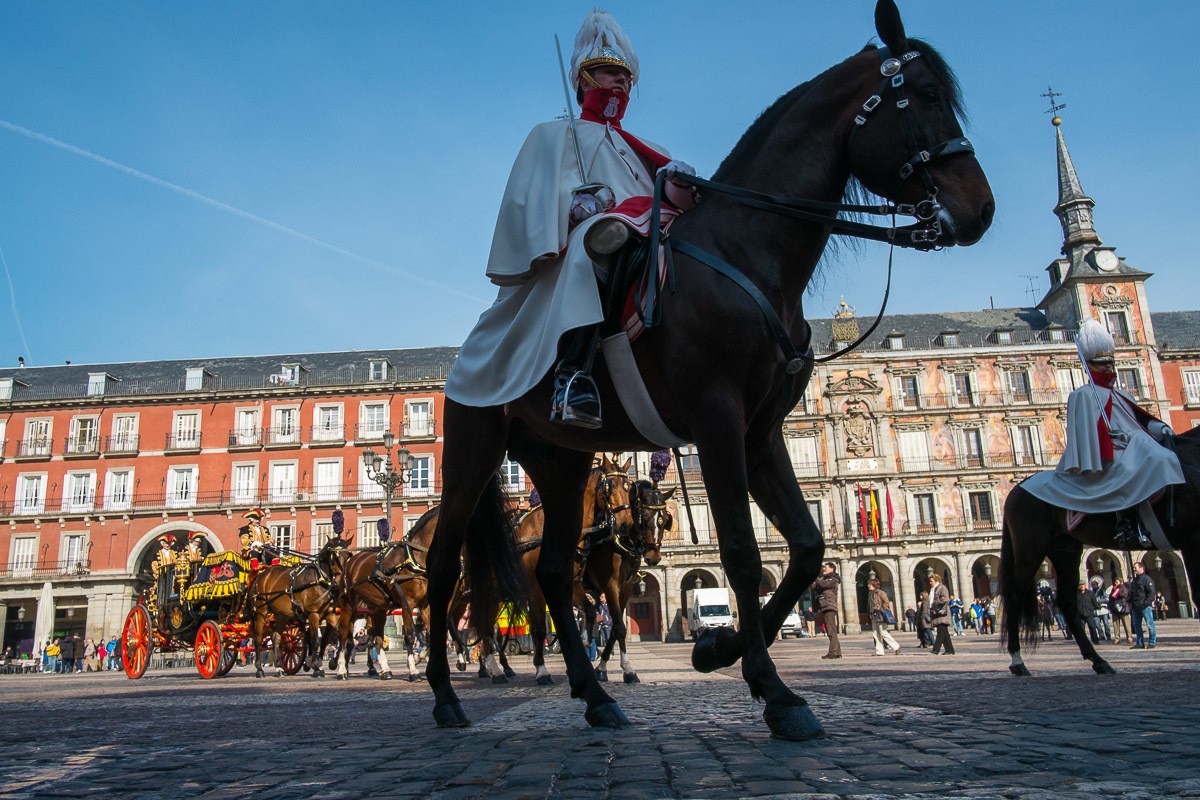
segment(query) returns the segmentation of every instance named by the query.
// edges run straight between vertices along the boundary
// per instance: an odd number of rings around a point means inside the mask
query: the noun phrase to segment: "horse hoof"
[[[508,679],[505,675],[501,674],[492,676],[491,681],[494,684],[504,684],[508,683]]]
[[[629,684],[636,684],[640,683],[640,679],[636,673],[630,672],[632,673],[624,673],[623,676],[624,683]]]
[[[768,706],[763,713],[763,718],[771,731],[772,737],[789,741],[805,741],[826,736],[823,729],[808,705],[777,707]]]
[[[285,676],[285,672],[281,669],[276,668],[275,673],[275,677],[283,677]]]
[[[336,659],[331,659],[329,663],[329,669],[332,670],[336,671],[337,667],[337,663]]]
[[[1010,673],[1017,677],[1029,677],[1031,674],[1027,667],[1023,664],[1013,664],[1009,666]]]
[[[318,668],[312,671],[312,678],[321,678],[325,677],[325,670]]]
[[[1107,662],[1102,659],[1092,663],[1092,668],[1095,673],[1103,675],[1110,674],[1116,674],[1116,670]]]
[[[601,669],[597,668],[595,671],[597,682],[607,682],[608,680],[607,672],[605,669]]]
[[[471,724],[459,702],[435,706],[433,715],[438,728],[456,728],[467,727]]]
[[[467,668],[466,662],[458,662],[456,665],[458,671],[465,672]]]
[[[342,673],[340,674],[336,674],[336,679],[342,681],[347,681],[349,678],[348,674]]]
[[[512,668],[508,666],[504,666],[503,670],[504,674],[507,678],[516,678],[516,673]]]
[[[585,714],[586,721],[593,727],[619,728],[627,726],[631,723],[619,708],[615,702],[608,702],[595,707],[589,707]]]
[[[415,682],[419,679],[419,675],[417,674],[409,674],[408,677],[408,681],[411,683]]]
[[[265,677],[264,671],[261,669],[257,669],[256,672],[255,677],[257,678],[261,678]]]
[[[536,683],[541,686],[548,686],[554,684],[554,679],[549,675],[544,675],[537,678]]]
[[[390,670],[383,673],[378,678],[383,681],[390,680],[393,678],[393,674]]]
[[[740,648],[738,644],[736,632],[729,628],[707,628],[698,638],[693,648],[691,660],[694,670],[705,673],[733,665],[740,656]]]

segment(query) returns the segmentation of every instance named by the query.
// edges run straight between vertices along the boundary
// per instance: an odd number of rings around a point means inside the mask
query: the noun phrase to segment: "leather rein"
[[[742,205],[825,226],[834,234],[883,242],[890,245],[886,287],[880,311],[867,331],[850,345],[827,356],[815,358],[811,344],[811,327],[806,324],[805,353],[799,353],[769,300],[748,277],[737,268],[691,244],[661,233],[660,221],[665,174],[661,169],[656,177],[649,234],[650,271],[635,289],[635,309],[644,328],[648,329],[660,324],[661,310],[656,298],[658,286],[653,265],[661,243],[665,246],[668,280],[674,290],[672,249],[699,261],[731,280],[756,301],[785,359],[785,372],[792,377],[811,364],[827,362],[852,352],[871,336],[882,320],[890,293],[894,247],[899,246],[925,251],[941,249],[937,243],[943,234],[937,186],[927,167],[930,162],[962,153],[974,153],[974,147],[966,137],[958,136],[933,146],[923,146],[909,107],[902,68],[923,56],[919,50],[911,50],[898,57],[891,57],[886,46],[878,49],[882,84],[863,104],[850,135],[864,127],[890,90],[894,96],[905,138],[913,155],[900,167],[899,176],[905,181],[916,172],[925,186],[927,197],[917,204],[856,205],[765,194],[695,176],[675,175],[672,181],[719,193]],[[836,217],[839,212],[892,216],[892,226],[875,225]],[[897,216],[915,217],[914,225],[899,227],[894,224]]]

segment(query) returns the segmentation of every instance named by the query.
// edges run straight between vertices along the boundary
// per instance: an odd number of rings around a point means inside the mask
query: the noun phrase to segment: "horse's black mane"
[[[714,180],[722,180],[721,175],[735,156],[743,152],[755,152],[763,146],[767,137],[794,102],[804,95],[812,85],[820,81],[831,71],[837,68],[838,64],[787,92],[761,113],[742,136],[714,173]],[[954,111],[965,124],[966,114],[959,82],[954,72],[939,51],[925,40],[909,37],[908,42],[910,49],[920,50],[923,59],[936,76],[945,86],[950,104]],[[868,43],[859,53],[879,50],[878,45]]]

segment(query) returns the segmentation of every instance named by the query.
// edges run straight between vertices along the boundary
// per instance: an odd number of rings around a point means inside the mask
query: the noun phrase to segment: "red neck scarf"
[[[616,90],[599,88],[590,90],[585,94],[580,118],[586,121],[611,125],[634,151],[645,160],[656,168],[660,168],[666,165],[670,159],[654,150],[623,129],[621,124],[629,99],[629,94]]]
[[[1111,389],[1115,382],[1116,376],[1115,372],[1100,372],[1089,367],[1089,373],[1094,383],[1104,388]]]
[[[1104,416],[1097,420],[1097,431],[1102,461],[1112,461],[1114,457],[1114,449],[1110,432],[1106,426]],[[1092,381],[1098,386],[1112,390],[1116,377],[1115,372],[1102,372],[1092,369],[1089,364],[1088,369]],[[1113,396],[1111,393],[1106,400],[1104,406],[1105,415],[1111,420],[1112,414]]]

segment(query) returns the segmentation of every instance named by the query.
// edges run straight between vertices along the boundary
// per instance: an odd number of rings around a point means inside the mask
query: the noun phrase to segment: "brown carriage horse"
[[[342,641],[349,643],[355,619],[366,616],[375,643],[381,680],[392,679],[392,674],[383,645],[383,631],[388,613],[402,610],[408,677],[413,682],[419,677],[415,647],[416,638],[415,623],[420,618],[428,631],[429,611],[426,576],[426,561],[439,514],[439,507],[434,507],[424,514],[401,539],[395,540],[380,548],[355,553],[346,563],[341,584],[343,613],[340,619],[339,632]],[[499,527],[511,533],[508,504],[498,477],[494,476],[485,492],[479,517],[474,524],[493,530]],[[350,647],[342,648],[336,667],[337,677],[344,680],[348,677]],[[444,633],[440,640],[430,639],[430,643],[447,639]]]
[[[802,297],[832,233],[847,233],[925,248],[975,243],[988,229],[995,209],[992,192],[957,119],[961,101],[952,72],[934,47],[907,36],[893,0],[878,0],[876,29],[886,49],[869,46],[780,98],[755,121],[703,188],[704,201],[674,221],[666,246],[673,250],[674,285],[661,296],[658,323],[632,343],[634,357],[662,419],[679,439],[696,443],[718,538],[721,560],[741,610],[740,630],[720,629],[701,637],[693,651],[693,664],[704,672],[741,662],[751,696],[765,701],[764,719],[775,736],[796,741],[823,735],[822,727],[803,699],[781,680],[767,650],[786,616],[818,572],[825,546],[797,483],[782,433],[784,420],[800,399],[812,372],[811,329],[803,316]],[[469,407],[447,398],[444,412],[443,505],[429,560],[430,640],[437,642],[447,634],[447,612],[460,572],[459,555],[465,543],[473,593],[521,590],[511,549],[472,523],[479,496],[507,454],[522,465],[540,491],[547,520],[537,576],[559,630],[572,626],[572,583],[583,492],[594,451],[655,450],[626,416],[604,368],[595,372],[605,409],[604,427],[596,430],[569,428],[548,421],[551,373],[525,395],[501,407]],[[562,639],[572,697],[583,698],[589,724],[616,728],[629,722],[600,684],[577,637]],[[760,610],[758,599],[761,566],[748,499],[751,495],[791,548],[788,567],[773,598]],[[837,218],[837,206],[853,181],[919,218],[915,227],[883,229]],[[452,686],[446,655],[433,647],[427,669],[438,726],[466,726],[470,722]],[[496,579],[485,576],[485,563],[496,569]]]
[[[339,588],[343,570],[348,558],[347,542],[340,537],[334,537],[324,544],[315,558],[295,566],[273,565],[261,569],[250,584],[246,606],[250,614],[255,648],[256,677],[264,677],[263,656],[267,637],[271,634],[277,676],[283,674],[280,664],[280,634],[290,622],[297,622],[305,635],[306,649],[304,667],[312,670],[313,677],[322,677],[324,673],[320,666],[321,632],[323,622],[329,630],[338,630]]]
[[[1022,634],[1030,651],[1036,647],[1039,622],[1037,615],[1037,580],[1044,559],[1049,558],[1055,573],[1058,604],[1082,656],[1099,675],[1116,672],[1092,644],[1077,611],[1077,592],[1084,545],[1117,549],[1115,514],[1088,515],[1074,530],[1067,531],[1066,512],[1039,499],[1018,485],[1008,494],[1004,508],[1001,549],[1000,586],[1003,603],[1001,628],[1010,656],[1010,672],[1019,677],[1031,675],[1021,656]],[[1200,601],[1200,429],[1194,428],[1174,437],[1173,443],[1187,482],[1167,492],[1151,505],[1170,544],[1181,552],[1196,604]]]
[[[631,460],[619,466],[608,455],[601,455],[599,464],[590,470],[583,495],[582,528],[577,540],[577,573],[573,591],[573,604],[587,609],[592,605],[585,592],[585,586],[598,592],[616,584],[621,568],[620,550],[641,551],[643,539],[635,525],[634,497],[628,472]],[[537,682],[542,685],[554,683],[544,664],[546,634],[548,630],[545,598],[538,584],[536,574],[544,533],[544,515],[542,506],[536,506],[517,523],[515,536],[520,568],[527,593],[529,631],[533,641],[533,662]],[[494,634],[499,606],[480,607],[473,592],[459,591],[453,613],[457,618],[464,612],[466,599],[471,600],[470,615],[481,643],[481,662],[496,683],[514,675]],[[595,610],[592,606],[588,613],[588,631],[592,629]],[[652,530],[649,538],[656,538]]]

